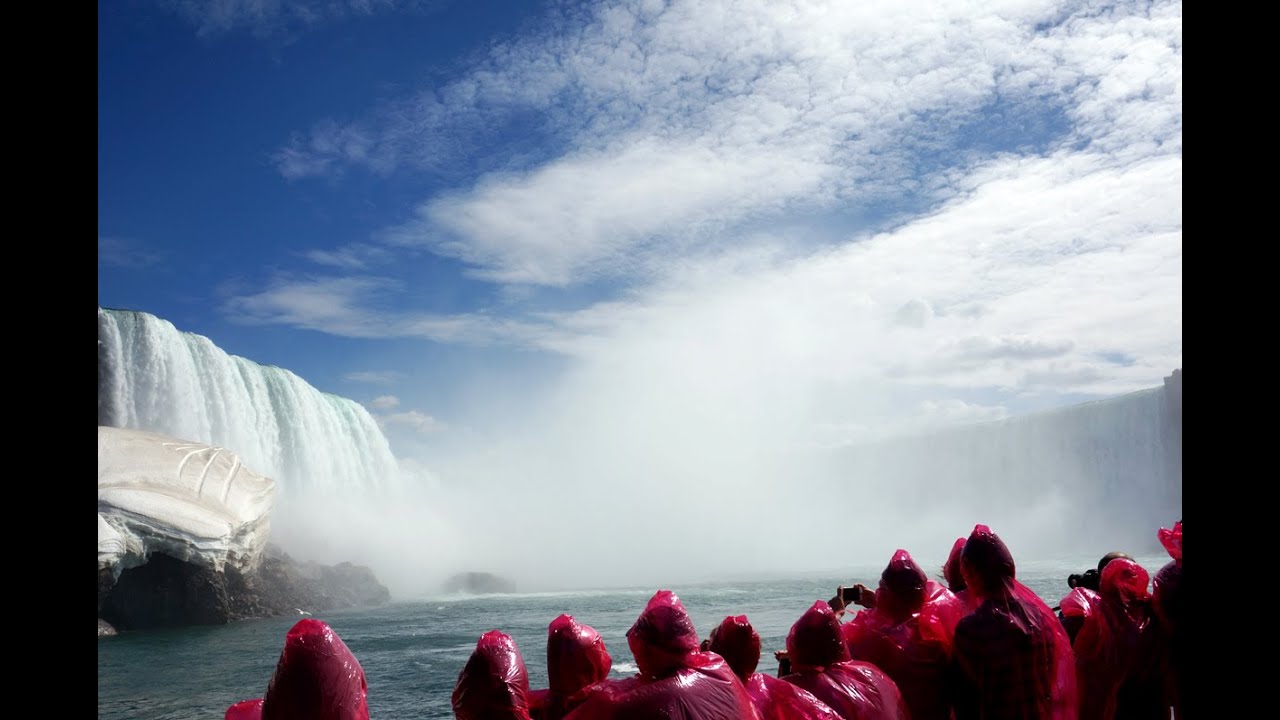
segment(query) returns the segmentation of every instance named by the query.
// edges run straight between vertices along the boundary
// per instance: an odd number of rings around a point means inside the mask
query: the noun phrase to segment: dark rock
[[[115,584],[116,579],[111,569],[107,568],[99,568],[97,575],[97,612],[101,616],[103,604]]]
[[[516,592],[516,586],[514,582],[490,573],[478,572],[467,572],[452,576],[446,583],[444,587],[444,593],[464,593],[477,594],[510,593]]]
[[[115,585],[103,590],[103,575],[99,572],[99,616],[121,630],[218,624],[245,619],[297,614],[301,611],[313,613],[345,608],[381,605],[391,600],[389,592],[368,568],[347,563],[330,566],[296,560],[277,550],[267,552],[256,570],[244,574],[230,565],[222,572],[184,562],[162,554],[154,554],[146,564],[124,571]]]
[[[103,619],[120,629],[133,629],[195,625],[224,624],[230,616],[230,607],[221,574],[209,568],[190,564],[162,554],[154,554],[145,565],[125,570],[104,600],[100,614]]]

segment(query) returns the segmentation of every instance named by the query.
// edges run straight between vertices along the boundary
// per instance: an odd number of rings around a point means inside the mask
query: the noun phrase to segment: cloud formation
[[[471,264],[476,275],[499,282],[564,286],[604,276],[628,276],[710,244],[733,244],[724,233],[778,216],[884,203],[930,204],[963,192],[964,177],[1001,152],[1036,157],[1060,148],[1084,149],[1115,163],[1181,153],[1181,3],[1117,3],[1106,8],[1032,0],[1007,2],[889,3],[611,2],[563,15],[548,32],[499,45],[471,73],[349,123],[325,122],[280,150],[280,171],[293,178],[359,166],[379,172],[454,160],[457,153],[480,152],[503,131],[503,118],[540,117],[540,130],[564,148],[560,154],[486,172],[455,190],[423,201],[414,220],[387,231],[388,243],[420,245]]]
[[[379,422],[385,425],[403,425],[409,427],[422,434],[429,434],[437,432],[445,428],[445,425],[435,418],[415,410],[375,416]]]
[[[343,374],[343,379],[353,382],[387,385],[391,385],[402,379],[403,374],[395,371],[356,371]]]
[[[400,401],[396,396],[390,395],[383,395],[375,398],[367,404],[372,410],[383,411],[393,409],[399,405]]]

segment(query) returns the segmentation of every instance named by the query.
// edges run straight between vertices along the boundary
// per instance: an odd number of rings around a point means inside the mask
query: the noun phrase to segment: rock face
[[[122,630],[226,623],[234,620],[383,604],[389,601],[389,592],[368,569],[347,563],[331,566],[300,562],[267,545],[274,490],[273,481],[246,468],[235,454],[225,449],[140,431],[100,426],[98,430],[98,601],[99,637],[104,637],[104,625]]]
[[[489,573],[479,572],[468,572],[454,575],[446,583],[444,587],[444,593],[492,594],[497,593],[516,593],[515,583],[509,580]]]
[[[300,611],[315,613],[341,608],[375,606],[389,602],[389,592],[367,568],[346,563],[330,566],[298,561],[272,547],[253,570],[243,573],[230,564],[222,572],[157,553],[144,565],[124,571],[118,581],[103,594],[100,574],[98,616],[121,630],[218,624],[244,619],[296,614]]]

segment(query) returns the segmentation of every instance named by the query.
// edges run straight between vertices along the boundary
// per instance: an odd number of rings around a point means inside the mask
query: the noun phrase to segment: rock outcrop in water
[[[490,594],[501,593],[516,593],[516,586],[514,582],[490,573],[480,572],[467,572],[454,575],[445,583],[444,593]]]

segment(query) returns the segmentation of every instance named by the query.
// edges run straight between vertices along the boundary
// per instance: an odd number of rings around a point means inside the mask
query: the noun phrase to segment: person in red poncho
[[[762,720],[840,720],[840,715],[808,692],[793,684],[772,676],[756,672],[761,652],[760,638],[745,615],[728,616],[713,632],[709,640],[709,650],[724,658],[732,670],[744,684]]]
[[[760,720],[744,686],[723,658],[715,653],[699,651],[699,637],[679,598],[672,591],[662,590],[655,594],[627,634],[628,643],[639,669],[637,676],[620,680],[602,682],[591,687],[582,703],[567,716],[566,720],[646,720],[650,718],[669,720]]]
[[[1064,616],[1079,619],[1079,628],[1073,643],[1080,697],[1080,720],[1107,720],[1161,717],[1158,697],[1144,691],[1149,684],[1143,655],[1146,636],[1151,630],[1147,571],[1131,559],[1121,558],[1110,561],[1103,569],[1098,593],[1077,587],[1062,602]]]
[[[1036,594],[1016,580],[1015,562],[1003,541],[985,525],[977,525],[965,543],[961,557],[961,572],[978,606],[958,623],[955,633],[955,663],[954,702],[957,720],[1076,720],[1078,703],[1074,657],[1068,637],[1056,615]]]
[[[950,720],[952,713],[949,682],[954,628],[961,612],[954,595],[939,585],[929,582],[925,573],[905,550],[899,549],[883,571],[873,606],[860,612],[841,628],[852,658],[872,663],[883,670],[896,683],[910,711],[912,720]]]
[[[599,633],[592,627],[579,623],[570,615],[562,614],[550,623],[548,630],[547,655],[549,689],[533,691],[531,695],[531,714],[534,720],[560,720],[582,701],[584,690],[606,679],[613,662]]]
[[[451,697],[453,711],[457,720],[530,720],[529,705],[529,682],[525,664],[513,638],[498,630],[491,630],[480,637],[475,649],[460,673]]]
[[[1181,591],[1182,539],[1182,521],[1178,520],[1172,529],[1160,528],[1157,534],[1159,540],[1169,554],[1172,560],[1160,569],[1153,580],[1153,593],[1152,604],[1167,647],[1163,671],[1165,701],[1172,710],[1175,720],[1183,720],[1182,699],[1186,658]]]
[[[967,539],[962,537],[957,539],[954,543],[947,560],[942,569],[943,578],[949,591],[953,594],[965,613],[976,608],[978,604],[968,590],[962,573],[960,569],[960,562],[963,549]]]
[[[867,662],[852,660],[841,632],[841,626],[827,602],[818,601],[793,624],[787,639],[787,650],[793,672],[783,679],[809,692],[847,720],[905,720],[909,715],[898,687],[881,669]]]
[[[263,698],[239,702],[229,707],[224,716],[225,720],[370,720],[367,705],[367,682],[360,664],[339,636],[324,621],[308,618],[297,622],[287,633],[285,645]]]

